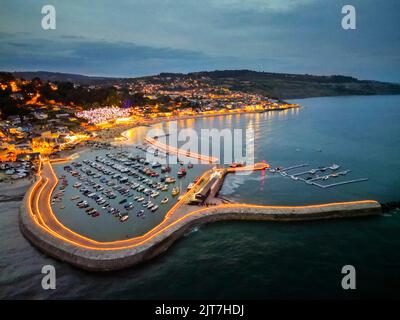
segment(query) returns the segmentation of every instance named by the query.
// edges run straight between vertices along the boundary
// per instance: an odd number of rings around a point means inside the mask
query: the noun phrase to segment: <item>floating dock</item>
[[[347,181],[339,182],[327,185],[323,185],[313,182],[311,184],[315,185],[321,188],[328,188],[336,186],[348,184],[360,182],[366,181],[369,179],[367,178],[359,178],[361,179],[356,179]]]
[[[367,178],[362,178],[339,182],[326,185],[321,184],[316,182],[322,180],[327,180],[331,178],[336,178],[340,176],[343,176],[351,172],[351,170],[347,170],[336,172],[336,171],[340,166],[333,167],[334,165],[330,166],[315,168],[309,170],[296,173],[292,174],[288,174],[286,171],[307,166],[309,164],[302,164],[280,169],[270,169],[269,171],[272,173],[279,173],[285,177],[289,177],[293,180],[298,181],[298,180],[304,182],[309,185],[313,185],[322,188],[328,188],[337,186],[366,181],[369,179]],[[317,176],[313,178],[306,179],[301,177],[303,175],[313,175],[319,172],[323,172],[327,170],[331,170],[331,173],[323,176]]]

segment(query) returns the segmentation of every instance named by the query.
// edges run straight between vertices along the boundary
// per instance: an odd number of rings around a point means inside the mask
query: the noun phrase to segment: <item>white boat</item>
[[[332,166],[328,167],[332,170],[336,170],[340,168],[340,166],[336,164],[332,164]]]
[[[177,181],[175,179],[171,177],[167,177],[165,180],[165,183],[170,184],[170,183],[174,183]]]
[[[121,222],[123,222],[127,220],[128,220],[129,216],[127,215],[123,215],[120,219]]]
[[[179,195],[180,191],[180,189],[176,187],[174,187],[172,191],[172,196],[174,197],[178,195]]]
[[[152,168],[162,167],[160,166],[162,165],[158,162],[156,162],[152,164]]]
[[[190,183],[187,187],[187,191],[188,191],[192,189],[194,185],[194,183]]]
[[[168,202],[169,200],[168,196],[167,198],[166,196],[161,202],[161,204],[164,204]]]

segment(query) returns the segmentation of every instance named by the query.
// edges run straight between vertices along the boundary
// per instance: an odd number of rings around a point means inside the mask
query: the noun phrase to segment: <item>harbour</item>
[[[203,180],[209,179],[208,174],[212,178],[214,172],[206,172],[196,183],[170,210],[162,222],[142,236],[121,241],[101,242],[88,238],[62,225],[55,216],[48,202],[51,194],[46,188],[53,190],[58,185],[58,180],[53,171],[50,162],[44,162],[40,178],[27,193],[20,209],[20,228],[27,239],[51,256],[70,263],[80,268],[92,271],[110,271],[129,267],[152,258],[165,250],[189,229],[196,225],[219,220],[245,220],[300,221],[320,219],[343,218],[376,215],[381,214],[381,207],[378,202],[369,200],[309,206],[263,206],[248,204],[224,204],[198,209],[189,208],[186,204],[187,199],[197,190],[197,186],[202,184]]]
[[[84,269],[94,271],[107,271],[126,268],[154,257],[165,250],[188,230],[200,224],[222,220],[304,221],[319,219],[344,218],[377,215],[381,215],[381,206],[377,201],[369,200],[327,203],[314,205],[292,206],[275,206],[244,203],[225,203],[217,197],[226,175],[242,172],[256,172],[261,171],[263,176],[270,165],[264,161],[250,165],[235,162],[225,169],[214,166],[204,172],[187,185],[186,192],[182,190],[182,184],[173,188],[171,194],[173,198],[182,193],[175,201],[171,201],[169,208],[156,224],[152,224],[150,229],[136,237],[128,236],[111,241],[103,241],[75,231],[62,224],[53,212],[56,202],[61,203],[65,191],[71,185],[66,174],[56,175],[50,160],[44,160],[36,182],[26,195],[20,210],[20,222],[21,230],[30,241],[52,256]],[[103,218],[104,214],[116,217],[122,226],[135,219],[135,225],[149,214],[154,217],[159,207],[168,202],[169,198],[165,195],[161,203],[155,200],[162,191],[168,192],[167,180],[175,183],[186,177],[187,171],[195,168],[189,163],[186,170],[183,162],[177,159],[176,179],[169,176],[171,172],[169,165],[163,166],[158,162],[151,163],[144,157],[137,154],[122,151],[122,146],[120,152],[108,152],[103,156],[95,153],[92,159],[75,160],[68,164],[71,160],[57,160],[59,168],[63,165],[64,172],[77,179],[73,183],[72,188],[78,189],[86,199],[77,202],[76,206],[92,218],[97,218],[93,223]],[[273,170],[287,177],[287,171],[304,167],[303,164]],[[307,171],[311,174],[328,169],[335,171],[340,167],[335,164],[331,166]],[[142,206],[133,216],[130,211],[139,205],[127,199],[131,197]],[[136,145],[136,149],[146,152],[148,148]],[[69,200],[79,200],[81,196],[73,195]],[[185,156],[198,158],[199,154],[187,154]],[[176,156],[182,155],[182,151],[176,148]],[[158,157],[158,148],[152,154]],[[60,211],[66,208],[61,204]],[[159,168],[164,175],[160,177]],[[79,210],[72,213],[80,215]],[[116,192],[123,196],[118,198]],[[159,183],[154,178],[160,178]],[[304,179],[307,184],[312,183]]]
[[[279,266],[290,273],[292,265],[288,257],[312,257],[313,260],[300,262],[303,267],[319,271],[326,278],[333,274],[338,263],[350,261],[368,266],[364,273],[373,280],[367,288],[360,288],[364,293],[371,296],[387,294],[388,290],[380,286],[382,275],[372,270],[387,270],[388,274],[393,274],[387,266],[389,262],[396,266],[394,258],[398,245],[394,240],[397,228],[397,215],[394,211],[382,217],[344,220],[333,220],[317,222],[297,222],[293,224],[279,224],[268,222],[223,222],[202,226],[182,238],[165,254],[141,266],[122,271],[129,278],[124,286],[128,290],[135,287],[141,298],[169,296],[174,297],[194,296],[179,284],[183,281],[190,282],[197,291],[205,293],[213,282],[219,282],[214,275],[202,280],[192,272],[197,268],[206,272],[204,262],[210,260],[214,262],[216,276],[226,272],[226,265],[232,266],[227,275],[229,279],[246,279],[246,286],[250,282],[258,294],[271,297],[298,297],[298,292],[281,291],[277,281],[267,286],[264,280],[260,283],[245,276],[235,261],[239,257],[250,262],[246,273],[265,276],[278,266],[271,261],[279,261]],[[248,176],[227,175],[219,195],[240,203],[251,199],[252,203],[278,205],[299,205],[311,203],[321,203],[338,200],[347,201],[360,199],[363,195],[383,202],[396,199],[396,194],[383,187],[395,184],[396,171],[387,176],[386,166],[394,168],[388,157],[385,165],[377,158],[381,154],[374,143],[374,162],[381,170],[368,170],[357,156],[358,167],[346,157],[353,154],[347,152],[342,154],[340,159],[328,154],[327,147],[318,152],[299,144],[304,139],[302,135],[299,139],[275,152],[266,141],[269,152],[259,150],[258,160],[267,159],[273,168],[277,166],[289,167],[299,163],[307,163],[316,168],[322,163],[338,163],[353,170],[356,176],[369,176],[369,182],[355,184],[357,188],[346,189],[346,185],[334,188],[326,194],[324,190],[293,181],[289,178],[278,175],[267,174],[263,177],[260,170]],[[65,282],[74,286],[79,290],[70,297],[90,297],[86,291],[88,286],[98,288],[97,277],[80,271],[56,260],[38,254],[33,247],[24,245],[26,240],[17,237],[13,243],[9,243],[3,252],[9,257],[13,249],[23,259],[29,255],[36,266],[45,263],[54,263],[58,270],[66,270],[73,275]],[[274,122],[273,132],[282,133],[280,119],[291,119],[290,112],[284,116],[262,117],[255,116],[245,119],[254,121],[256,127],[269,119]],[[124,296],[113,283],[115,275],[103,276],[108,289],[99,293],[96,297],[105,297],[111,294],[118,298]],[[306,289],[298,276],[294,275],[291,282],[282,278],[278,279],[280,284],[285,283],[287,288],[294,286],[298,288],[302,287],[302,296],[313,297],[312,291]],[[238,289],[227,291],[220,289],[216,291],[226,297],[240,297],[249,296]],[[164,280],[178,268],[181,282],[172,284]],[[4,292],[9,296],[24,297],[27,292],[23,290],[15,291],[9,290]],[[288,123],[284,126],[289,136],[293,136],[292,127],[296,132],[300,129]],[[157,293],[147,289],[149,284],[165,286]],[[221,123],[221,117],[213,120],[208,119],[199,126]],[[340,292],[333,289],[327,289],[326,296],[343,296]],[[316,247],[315,239],[328,239],[332,233],[337,242],[321,241]],[[131,219],[122,223],[112,218],[116,226],[125,226]],[[138,275],[149,276],[145,282],[138,282]],[[37,291],[36,297],[45,297],[49,293]],[[321,264],[313,264],[314,261],[325,261],[326,265],[321,269]],[[39,277],[29,273],[29,278],[40,282]],[[99,218],[89,218],[88,228]],[[259,258],[261,251],[266,260],[263,264]],[[228,123],[237,123],[238,119],[231,117]],[[365,248],[366,232],[369,240],[369,247]],[[313,109],[313,116],[318,118],[318,109]],[[271,139],[280,144],[282,142],[272,135]],[[382,142],[382,138],[374,131],[377,140]],[[358,249],[361,245],[366,249],[362,253]],[[393,177],[384,181],[379,177]],[[322,252],[329,252],[329,260]],[[319,104],[330,99],[317,100]],[[93,153],[89,152],[85,157],[92,157]],[[186,121],[181,125],[188,125],[191,121]],[[178,262],[186,260],[185,266]],[[156,217],[161,215],[161,211],[157,211]],[[392,278],[392,283],[396,284],[396,278]],[[109,225],[103,232],[110,231]],[[310,118],[310,110],[305,110]],[[67,215],[64,210],[59,215]],[[341,147],[347,145],[340,141]],[[301,151],[295,151],[301,145]],[[62,173],[64,164],[60,164]],[[150,221],[149,217],[141,221]],[[375,182],[372,189],[370,182]],[[281,251],[282,245],[287,249]],[[313,141],[309,137],[307,143]],[[83,278],[89,282],[84,284]],[[297,159],[289,158],[288,154]],[[319,158],[313,159],[316,154]],[[20,268],[18,273],[23,274]],[[309,152],[310,157],[304,153]]]

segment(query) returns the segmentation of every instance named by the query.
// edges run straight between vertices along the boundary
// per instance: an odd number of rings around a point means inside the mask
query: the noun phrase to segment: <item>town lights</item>
[[[84,118],[91,124],[102,126],[109,122],[114,121],[118,121],[127,122],[130,117],[131,110],[129,109],[114,107],[105,107],[101,108],[93,109],[81,111],[76,113],[77,118]]]

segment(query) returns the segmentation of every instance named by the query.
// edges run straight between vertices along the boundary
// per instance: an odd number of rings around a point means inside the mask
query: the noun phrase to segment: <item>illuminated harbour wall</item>
[[[168,213],[165,220],[147,233],[142,236],[122,241],[103,243],[88,239],[82,240],[79,235],[69,238],[63,236],[62,226],[52,227],[45,224],[38,211],[34,215],[32,208],[39,209],[37,202],[33,201],[34,195],[48,184],[51,179],[40,177],[38,181],[34,184],[26,194],[20,209],[20,228],[25,237],[41,250],[50,256],[69,263],[80,268],[93,271],[106,271],[126,268],[152,258],[168,249],[172,244],[189,230],[199,225],[206,223],[225,220],[299,221],[336,218],[344,218],[375,215],[381,214],[381,207],[379,203],[372,200],[303,206],[269,206],[246,204],[226,204],[210,207],[201,207],[190,206],[180,203]]]

